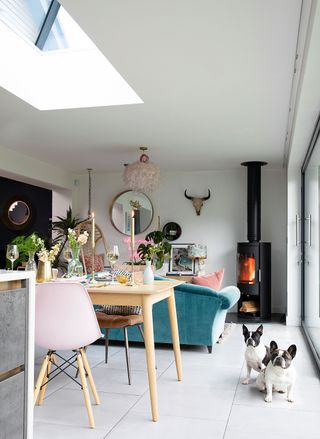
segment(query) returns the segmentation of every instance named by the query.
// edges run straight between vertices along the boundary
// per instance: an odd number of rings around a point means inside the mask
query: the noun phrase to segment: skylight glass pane
[[[82,49],[91,49],[95,47],[94,45],[88,37],[82,30],[78,24],[75,21],[66,11],[62,6],[60,8],[54,23],[42,50],[45,51],[49,51],[67,49]]]
[[[0,19],[16,33],[29,41],[35,43],[48,10],[50,4],[50,0],[0,0]]]

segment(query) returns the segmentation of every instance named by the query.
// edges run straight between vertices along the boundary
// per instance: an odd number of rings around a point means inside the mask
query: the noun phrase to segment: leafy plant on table
[[[162,267],[166,259],[168,259],[170,254],[171,248],[171,244],[165,240],[165,235],[160,231],[155,231],[148,233],[145,239],[147,242],[146,244],[142,243],[138,246],[137,252],[142,260],[148,260],[152,262],[157,270]]]
[[[17,265],[28,261],[29,257],[29,253],[35,253],[39,251],[43,246],[44,242],[35,232],[30,235],[26,237],[25,235],[18,236],[12,240],[11,244],[17,245],[19,252],[19,257],[17,261]]]
[[[55,236],[52,242],[54,245],[61,241],[61,243],[58,254],[57,254],[53,263],[53,267],[57,267],[59,264],[59,259],[61,254],[68,239],[68,233],[69,229],[74,229],[78,225],[83,222],[83,220],[72,215],[72,207],[70,205],[66,212],[66,216],[64,217],[57,216],[57,221],[52,221],[51,228],[52,232],[55,232]]]

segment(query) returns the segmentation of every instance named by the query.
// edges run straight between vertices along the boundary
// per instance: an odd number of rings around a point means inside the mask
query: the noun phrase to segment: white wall
[[[247,207],[246,182],[246,167],[236,170],[201,172],[162,172],[160,188],[150,196],[155,210],[153,222],[148,232],[157,228],[158,214],[161,220],[161,226],[170,221],[178,222],[182,228],[182,236],[177,242],[186,243],[191,242],[207,244],[208,249],[207,272],[224,267],[226,272],[223,285],[236,284],[236,244],[240,241],[247,241],[246,233],[246,211]],[[284,170],[272,170],[266,167],[262,168],[262,240],[272,242],[272,312],[285,312],[286,308],[286,176]],[[109,209],[114,197],[124,189],[121,173],[92,173],[92,208],[95,212],[98,224],[102,229],[108,242],[119,245],[121,254],[123,260],[128,260],[129,256],[123,241],[124,236],[114,229],[109,218]],[[74,195],[73,204],[74,213],[86,218],[88,207],[88,175],[79,175],[75,177],[78,181]],[[191,202],[184,197],[184,190],[188,188],[188,194],[205,196],[209,187],[211,191],[211,199],[205,202],[200,216],[197,216]],[[144,238],[145,233],[138,237]]]
[[[14,179],[50,189],[53,187],[73,189],[73,178],[71,173],[67,171],[49,164],[20,153],[1,146],[0,147],[0,174],[5,177]]]
[[[52,190],[52,220],[55,221],[57,220],[57,216],[65,217],[66,216],[66,212],[70,205],[71,207],[72,205],[72,191],[68,189],[58,189],[56,188]]]

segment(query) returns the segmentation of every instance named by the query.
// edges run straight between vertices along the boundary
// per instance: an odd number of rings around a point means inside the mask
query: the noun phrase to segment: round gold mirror
[[[135,234],[139,234],[147,230],[153,219],[153,207],[151,201],[144,193],[132,191],[126,191],[116,196],[111,206],[110,212],[111,222],[116,229],[123,234],[127,235],[131,235],[130,224],[132,206],[138,206],[135,209]]]
[[[9,206],[8,211],[8,218],[11,223],[16,226],[21,226],[27,223],[29,220],[31,214],[29,206],[24,201],[18,200],[16,201],[15,201]]]

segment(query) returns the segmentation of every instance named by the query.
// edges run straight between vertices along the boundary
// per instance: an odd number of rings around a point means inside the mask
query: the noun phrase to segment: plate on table
[[[82,276],[76,277],[78,276],[74,276],[69,278],[64,277],[62,278],[58,278],[54,281],[57,282],[78,282],[82,283],[87,281],[87,277],[86,276]]]
[[[110,273],[106,272],[101,272],[99,273],[95,273],[95,275],[94,277],[96,281],[101,282],[111,281],[112,277]],[[91,275],[89,275],[88,278],[91,279]]]

